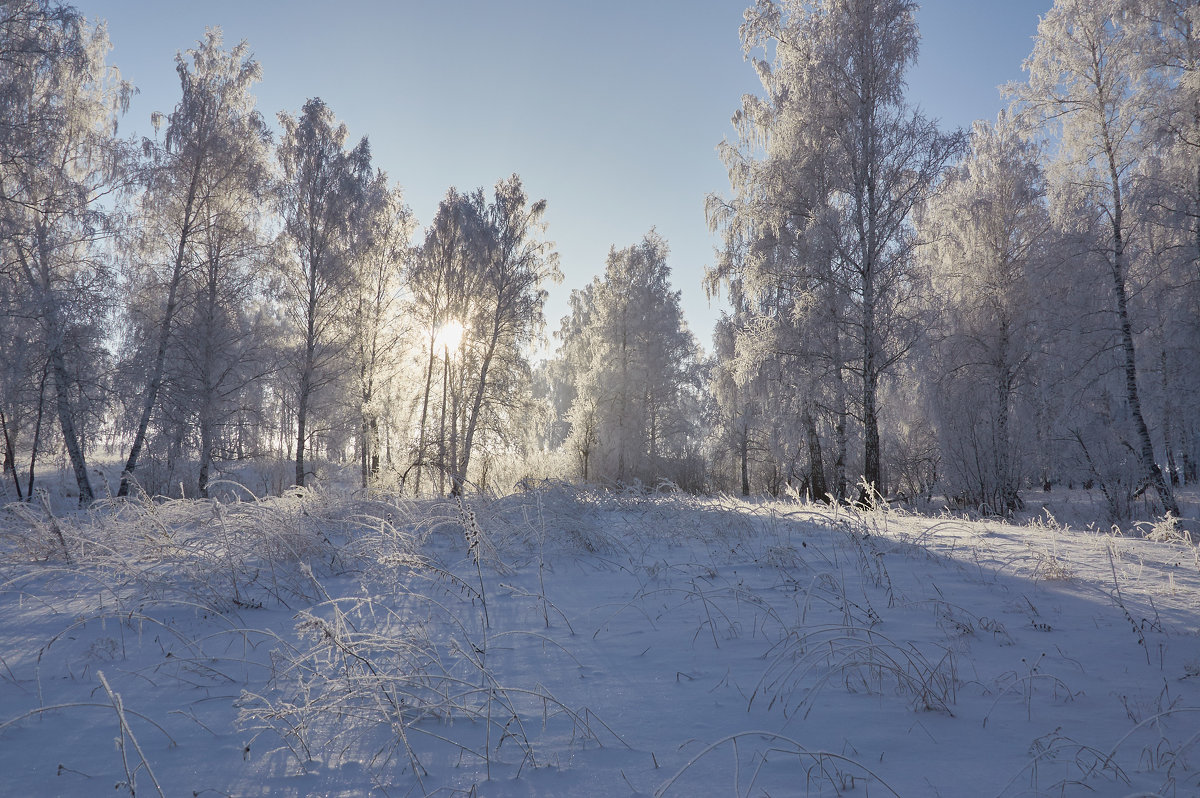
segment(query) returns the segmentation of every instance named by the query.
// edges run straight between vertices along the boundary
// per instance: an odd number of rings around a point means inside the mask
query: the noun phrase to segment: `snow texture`
[[[0,513],[0,792],[7,795],[116,795],[866,796],[1193,795],[1200,791],[1200,555],[1185,533],[1161,524],[1139,538],[1068,529],[1048,517],[1027,527],[802,504],[607,494],[550,484],[500,499],[407,502],[310,491],[233,503],[134,500],[59,518],[23,504]]]

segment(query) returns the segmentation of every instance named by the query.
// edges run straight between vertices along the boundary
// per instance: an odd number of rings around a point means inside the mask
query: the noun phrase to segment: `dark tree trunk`
[[[36,464],[41,435],[45,404],[45,390],[49,367],[49,360],[44,366],[39,385],[39,398],[37,408],[33,438],[31,444],[31,448],[26,493],[26,501],[31,501],[34,487]]]
[[[309,396],[309,389],[306,376],[302,378],[297,413],[297,433],[296,442],[294,484],[299,487],[303,487],[305,480],[305,441],[307,433],[306,425]]]
[[[214,439],[213,430],[213,424],[210,413],[207,409],[202,411],[199,427],[200,437],[198,488],[198,494],[203,498],[209,498],[208,490],[210,469],[213,458]]]
[[[182,280],[184,263],[195,220],[193,213],[200,174],[201,156],[197,155],[192,174],[185,205],[180,234],[175,253],[164,316],[160,328],[150,381],[145,394],[141,416],[124,470],[117,496],[128,496],[130,478],[134,472],[146,438],[151,415],[161,387],[167,348],[177,304],[178,290]]]
[[[742,496],[747,498],[750,494],[750,485],[748,464],[749,442],[749,428],[747,423],[743,422],[742,426],[739,450],[741,485]]]
[[[15,457],[14,444],[8,428],[4,414],[0,410],[0,429],[3,433],[4,443],[3,472],[11,473],[16,492],[17,500],[22,502],[23,498],[19,477],[17,476]]]
[[[814,417],[807,407],[802,415],[805,423],[810,466],[808,480],[812,498],[818,501],[826,501],[829,495],[825,477],[821,444]]]
[[[1123,208],[1119,176],[1114,155],[1109,151],[1109,166],[1113,200],[1112,229],[1114,237],[1110,263],[1111,273],[1124,360],[1126,395],[1139,446],[1139,459],[1142,472],[1141,479],[1144,487],[1153,487],[1158,495],[1165,511],[1179,517],[1179,507],[1155,459],[1152,441],[1142,410],[1137,381],[1136,354],[1128,308],[1125,278],[1125,247],[1122,217]]]
[[[64,357],[57,343],[51,348],[50,357],[56,395],[56,401],[61,430],[79,491],[79,505],[86,506],[95,499],[88,476],[84,450],[75,423],[74,414],[71,407],[69,392],[70,380]]]

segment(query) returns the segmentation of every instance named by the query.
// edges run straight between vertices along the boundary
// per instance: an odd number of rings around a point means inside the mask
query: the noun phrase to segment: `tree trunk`
[[[1122,269],[1118,264],[1124,260],[1115,258],[1112,271],[1113,285],[1117,300],[1117,308],[1124,359],[1126,393],[1137,438],[1140,445],[1139,460],[1142,472],[1141,479],[1145,487],[1154,487],[1163,505],[1164,511],[1179,517],[1179,507],[1155,459],[1151,437],[1142,411],[1136,376],[1136,354],[1127,304],[1127,295]]]
[[[26,493],[26,500],[31,502],[34,485],[36,464],[41,435],[45,404],[45,390],[49,367],[49,360],[44,365],[39,385],[39,398],[37,408],[33,439],[32,438]]]
[[[846,464],[848,452],[848,404],[847,389],[844,373],[844,361],[842,355],[840,326],[836,311],[834,315],[834,334],[833,371],[835,379],[835,434],[834,495],[837,500],[845,501],[849,494],[846,471]]]
[[[204,307],[203,355],[199,374],[202,393],[198,416],[198,423],[200,439],[199,450],[199,470],[197,482],[198,495],[203,498],[209,498],[208,488],[210,472],[216,443],[215,427],[216,429],[215,406],[221,378],[216,376],[217,368],[215,361],[214,345],[218,300],[220,256],[210,249],[208,253]],[[240,450],[241,440],[241,423],[238,427],[238,445]]]
[[[451,477],[451,494],[455,496],[462,496],[462,483],[465,478],[465,470],[459,471],[459,448],[460,430],[459,426],[460,412],[460,400],[462,389],[461,368],[459,368],[459,377],[458,384],[454,390],[450,392],[450,408],[449,422],[450,426],[448,463],[452,466]]]
[[[749,425],[743,420],[739,450],[741,485],[741,492],[743,497],[750,497],[750,485],[748,464],[749,442]]]
[[[302,375],[297,412],[297,430],[295,460],[295,485],[303,488],[305,480],[305,459],[304,455],[307,430],[306,425],[310,388],[307,367]]]
[[[3,433],[4,445],[3,469],[1,473],[6,472],[11,473],[16,492],[17,500],[23,501],[22,491],[19,478],[16,470],[14,444],[8,428],[4,414],[0,410],[0,429]]]
[[[448,392],[448,352],[443,359],[443,379],[438,449],[439,454],[438,461],[438,493],[443,496],[445,492],[446,458],[447,443],[446,436],[446,415]]]
[[[304,488],[306,475],[305,460],[305,453],[307,429],[307,418],[313,386],[317,338],[318,280],[319,262],[314,258],[310,261],[307,275],[306,328],[304,356],[300,377],[297,413],[297,430],[295,468],[295,485]]]
[[[1010,474],[1010,443],[1009,424],[1010,414],[1009,409],[1011,389],[1007,380],[1001,380],[997,397],[998,403],[996,425],[996,484],[998,491],[996,510],[1006,517],[1017,508],[1017,491]]]
[[[1128,308],[1125,278],[1125,243],[1123,237],[1122,215],[1123,209],[1119,176],[1114,156],[1110,149],[1109,156],[1110,177],[1113,199],[1112,228],[1114,238],[1112,256],[1110,264],[1123,352],[1126,395],[1140,448],[1139,459],[1142,472],[1140,479],[1145,487],[1154,487],[1166,512],[1179,516],[1179,507],[1155,459],[1152,441],[1142,411],[1137,381],[1135,348]]]
[[[176,249],[168,291],[167,302],[159,332],[156,351],[151,373],[151,378],[144,397],[144,403],[133,443],[123,473],[117,496],[123,497],[128,495],[130,478],[134,473],[147,433],[149,422],[161,386],[167,348],[176,307],[179,286],[182,280],[184,260],[195,221],[193,213],[200,173],[201,157],[198,153],[193,169],[185,205],[180,235]]]
[[[435,361],[434,343],[436,336],[431,333],[430,340],[429,357],[426,370],[425,385],[419,428],[418,445],[416,455],[418,463],[415,476],[414,495],[420,495],[421,474],[424,467],[426,440],[426,432],[429,404],[432,382],[432,374]]]
[[[61,431],[79,490],[79,504],[85,507],[95,499],[88,476],[84,450],[78,434],[70,401],[69,391],[70,381],[66,366],[65,359],[56,341],[50,352],[50,357],[56,395],[56,401]]]
[[[369,484],[370,470],[370,448],[369,443],[370,423],[365,414],[360,418],[359,437],[359,458],[361,487],[366,490]]]
[[[1160,369],[1162,386],[1163,406],[1163,436],[1169,473],[1168,478],[1172,488],[1179,486],[1179,474],[1175,457],[1175,451],[1173,443],[1173,418],[1167,353],[1165,343],[1160,347]]]
[[[807,406],[802,414],[806,430],[810,465],[808,480],[812,498],[818,501],[828,501],[828,491],[825,478],[821,443],[815,421],[810,410]]]
[[[877,409],[878,376],[869,370],[864,376],[863,400],[864,406],[863,420],[864,426],[864,470],[863,474],[864,484],[861,489],[860,501],[869,504],[874,504],[877,493],[882,494],[885,488],[882,482],[881,456]],[[867,367],[873,369],[873,363]]]
[[[1012,472],[1012,446],[1010,430],[1011,407],[1016,376],[1015,369],[1010,362],[1010,327],[1006,313],[1002,311],[1000,317],[1001,332],[998,344],[999,350],[997,358],[997,390],[995,459],[996,511],[1006,517],[1021,507],[1017,483]]]
[[[479,379],[468,418],[464,439],[461,463],[455,470],[453,491],[455,495],[461,495],[463,485],[469,465],[474,437],[476,432],[478,419],[486,391],[488,375],[491,363],[500,339],[501,329],[501,319],[498,299],[497,310],[493,319],[493,326],[487,350],[481,365]]]
[[[380,438],[378,420],[377,416],[372,416],[370,422],[369,436],[370,452],[370,463],[369,472],[370,476],[376,476],[380,468],[380,458],[379,454],[380,444]]]
[[[203,498],[209,498],[208,487],[210,470],[213,457],[214,440],[213,429],[214,425],[213,414],[207,405],[201,409],[199,423],[200,445],[199,458],[198,495]]]
[[[864,276],[863,297],[863,363],[862,367],[863,385],[864,465],[863,477],[864,483],[861,489],[860,502],[873,506],[877,495],[883,491],[877,403],[878,391],[878,373],[876,361],[875,318],[873,276],[868,268]]]

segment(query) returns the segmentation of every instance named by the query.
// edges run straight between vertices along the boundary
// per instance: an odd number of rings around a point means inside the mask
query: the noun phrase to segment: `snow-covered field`
[[[0,513],[0,789],[2,795],[770,796],[1200,795],[1200,555],[1184,534],[1162,524],[1147,538],[1064,529],[1051,519],[1029,526],[676,496],[622,497],[549,485],[523,494],[465,503],[373,500],[320,492],[226,504],[200,501],[133,502],[55,518],[36,507],[12,506]]]

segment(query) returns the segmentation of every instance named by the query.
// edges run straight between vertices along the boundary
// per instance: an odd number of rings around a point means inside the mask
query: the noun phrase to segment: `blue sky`
[[[603,271],[608,248],[632,245],[654,226],[671,244],[670,263],[690,326],[707,349],[720,306],[706,300],[700,281],[717,242],[708,232],[703,210],[706,193],[727,191],[727,179],[714,148],[733,133],[730,120],[744,93],[759,89],[751,66],[743,60],[737,30],[749,0],[445,0],[241,1],[85,0],[74,4],[89,18],[106,18],[114,47],[109,59],[140,91],[122,125],[125,133],[149,134],[151,111],[169,111],[179,99],[174,54],[193,46],[208,25],[222,27],[227,45],[246,38],[265,71],[257,92],[260,109],[271,121],[280,109],[295,114],[308,97],[321,96],[356,138],[368,135],[376,163],[402,186],[421,226],[428,222],[447,188],[488,187],[516,171],[532,197],[548,199],[548,237],[557,244],[566,280],[550,289],[549,330],[556,330],[570,292]],[[922,33],[921,61],[909,77],[910,99],[947,126],[968,126],[977,118],[992,119],[1003,104],[995,86],[1022,78],[1021,63],[1031,49],[1038,17],[1049,9],[1052,0],[926,0],[917,16]]]

